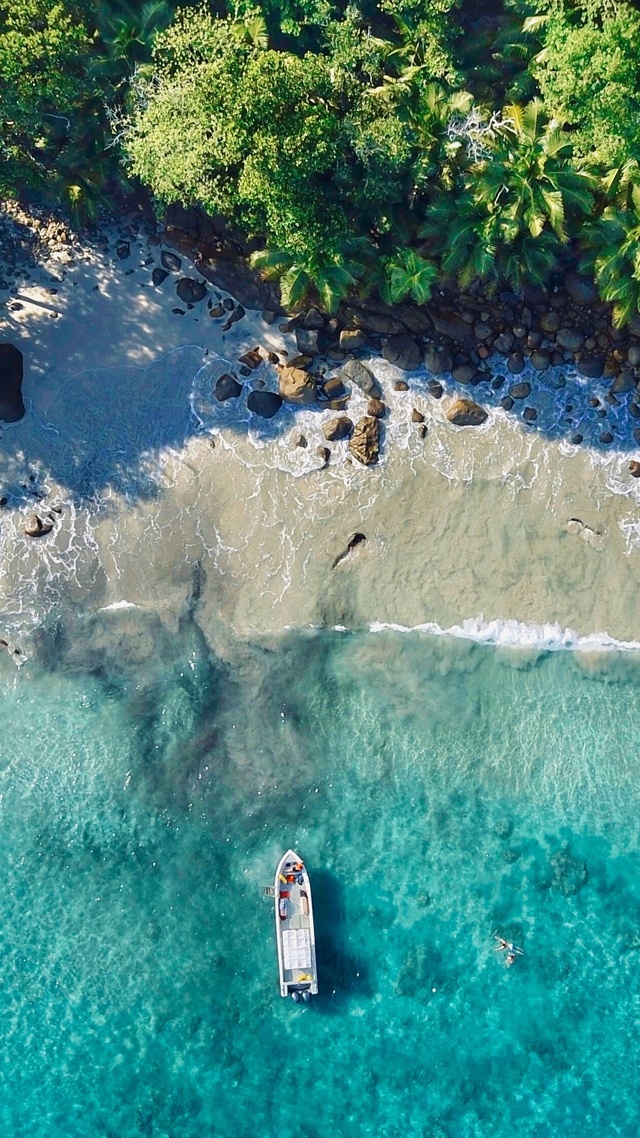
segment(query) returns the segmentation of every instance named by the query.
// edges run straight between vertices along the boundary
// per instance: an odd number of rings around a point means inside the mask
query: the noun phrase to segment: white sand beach
[[[362,359],[376,370],[388,408],[380,465],[367,469],[349,457],[347,441],[333,444],[327,467],[315,451],[325,443],[321,425],[336,412],[286,406],[269,422],[249,413],[246,392],[257,385],[277,388],[276,367],[267,361],[246,377],[238,372],[238,357],[253,346],[277,353],[282,362],[298,353],[293,338],[251,310],[224,332],[225,318],[210,319],[205,300],[188,309],[175,296],[179,275],[200,278],[187,260],[157,288],[150,281],[165,246],[143,236],[129,237],[131,254],[122,260],[116,254],[117,233],[111,233],[108,249],[79,244],[18,276],[0,320],[0,336],[24,351],[26,416],[17,424],[0,424],[0,493],[8,499],[0,514],[0,638],[28,653],[28,639],[54,606],[115,611],[131,605],[157,610],[170,625],[197,600],[197,620],[212,643],[226,627],[245,639],[293,626],[423,625],[511,642],[557,645],[590,637],[640,643],[640,604],[633,581],[640,565],[640,485],[628,472],[630,445],[604,451],[570,445],[556,428],[568,405],[587,404],[585,382],[550,371],[531,396],[540,418],[532,427],[488,398],[489,420],[480,428],[454,427],[444,416],[451,394],[438,401],[427,393],[425,371],[405,374],[381,360]],[[35,505],[40,511],[58,506],[52,533],[34,540],[23,533]],[[246,385],[240,398],[218,404],[211,393],[216,379],[229,370]],[[365,412],[366,398],[354,387],[348,413],[354,421]],[[356,531],[367,539],[332,567]],[[420,438],[411,414],[415,408],[425,416],[426,438]],[[208,296],[216,305],[227,295],[207,284]],[[393,389],[399,378],[408,380],[409,391]],[[300,431],[307,437],[307,448],[294,445]]]

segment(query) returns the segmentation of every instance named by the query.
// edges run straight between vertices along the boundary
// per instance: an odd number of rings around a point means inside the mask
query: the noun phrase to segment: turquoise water
[[[521,655],[443,638],[397,634],[299,634],[233,651],[225,665],[209,658],[194,623],[170,638],[149,616],[135,629],[114,612],[69,638],[61,630],[43,640],[39,662],[17,669],[2,661],[0,705],[1,1026],[3,1038],[0,1131],[43,1138],[223,1138],[361,1138],[467,1138],[511,1132],[529,1138],[566,1134],[636,1135],[637,1125],[640,915],[639,806],[640,663],[633,656]],[[313,873],[321,994],[310,1008],[279,998],[271,904],[260,895],[286,845],[297,847]],[[494,950],[493,931],[522,943],[526,954],[508,971]]]

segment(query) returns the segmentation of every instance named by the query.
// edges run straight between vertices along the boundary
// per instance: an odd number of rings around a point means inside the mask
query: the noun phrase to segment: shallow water
[[[18,670],[2,662],[0,802],[3,1075],[0,1123],[5,1134],[65,1138],[340,1136],[485,1138],[499,1130],[539,1138],[589,1127],[590,1135],[636,1135],[640,924],[638,737],[640,726],[640,662],[634,654],[513,652],[419,633],[292,633],[255,644],[229,644],[225,663],[211,658],[196,624],[185,618],[173,637],[150,615],[114,611],[42,638],[39,659]],[[271,904],[260,895],[284,846],[297,847],[313,875],[321,993],[309,1009],[279,998]],[[494,930],[522,945],[526,954],[508,971],[494,950]]]

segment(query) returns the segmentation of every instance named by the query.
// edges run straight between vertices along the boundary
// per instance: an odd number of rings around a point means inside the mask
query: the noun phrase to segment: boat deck
[[[309,882],[305,867],[298,861],[289,861],[285,858],[281,864],[276,879],[276,901],[281,979],[281,988],[284,996],[293,990],[317,992],[315,953],[315,944]]]

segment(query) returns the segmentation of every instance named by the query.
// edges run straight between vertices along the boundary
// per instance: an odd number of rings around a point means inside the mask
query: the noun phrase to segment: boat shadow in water
[[[346,925],[343,887],[339,878],[325,869],[314,869],[312,877],[313,900],[319,987],[319,993],[312,1001],[312,1007],[325,1014],[335,1014],[342,1010],[342,1005],[352,996],[369,996],[371,992],[368,968],[365,961],[357,957],[346,948]]]

